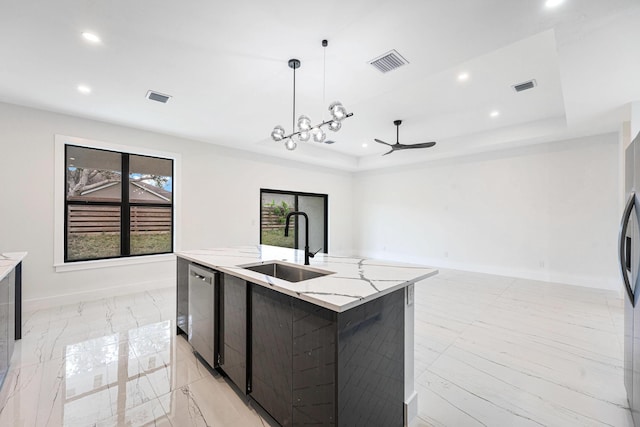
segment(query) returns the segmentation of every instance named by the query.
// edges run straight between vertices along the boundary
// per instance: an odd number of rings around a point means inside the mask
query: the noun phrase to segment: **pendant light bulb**
[[[285,145],[286,149],[292,151],[296,149],[297,145],[297,143],[290,138],[288,138],[285,143]]]
[[[297,124],[299,132],[300,131],[309,131],[312,127],[310,118],[305,115],[301,115],[298,119]]]
[[[274,141],[278,142],[283,140],[285,135],[285,131],[283,127],[279,125],[272,130],[271,137]]]
[[[343,106],[341,102],[337,101],[335,101],[329,106],[329,110],[333,118],[333,120],[337,121],[341,121],[347,117],[347,111],[345,107]]]
[[[334,120],[329,123],[328,126],[330,130],[336,132],[341,129],[341,122],[337,121]]]
[[[311,136],[309,131],[300,131],[298,135],[298,137],[299,141],[304,142],[305,142],[309,141],[310,137]]]
[[[314,141],[319,143],[323,142],[326,138],[326,134],[321,128],[317,127],[316,127],[311,130],[313,137]]]

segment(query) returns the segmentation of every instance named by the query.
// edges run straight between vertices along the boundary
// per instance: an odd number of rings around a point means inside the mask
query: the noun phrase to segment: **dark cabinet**
[[[177,259],[177,310],[176,314],[177,332],[178,333],[188,334],[188,318],[189,314],[188,310],[189,302],[188,284],[189,276],[189,261],[179,257]]]
[[[292,312],[291,297],[268,289],[258,285],[251,284],[251,364],[252,368],[251,395],[281,426],[292,426]]]
[[[336,425],[336,321],[337,313],[295,298],[291,298],[293,311],[293,352],[292,359],[293,425],[298,426],[306,425],[323,426]]]
[[[13,354],[15,341],[17,338],[16,334],[16,304],[17,304],[15,295],[16,283],[16,271],[14,268],[8,276],[9,284],[7,306],[7,324],[8,346],[8,358],[7,362],[8,364]]]
[[[404,288],[347,311],[338,313],[257,285],[251,285],[252,325],[251,329],[252,397],[283,426],[336,426],[371,425],[402,426],[404,415]]]
[[[252,317],[251,337],[252,349],[251,353],[252,377],[251,396],[282,426],[298,425],[308,425],[327,426],[336,424],[335,386],[336,358],[336,313],[303,301],[257,285],[251,285],[251,301]]]
[[[14,321],[14,312],[12,308],[15,304],[13,293],[13,272],[0,281],[0,387],[3,383],[9,368],[9,364],[13,351],[15,327]]]
[[[247,282],[239,278],[227,274],[223,274],[221,285],[220,330],[221,362],[220,366],[232,382],[238,386],[243,393],[247,394],[247,334],[248,320],[247,299],[249,294],[247,290]]]

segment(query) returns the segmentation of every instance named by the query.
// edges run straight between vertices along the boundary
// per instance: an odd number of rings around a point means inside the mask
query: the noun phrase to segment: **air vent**
[[[146,98],[155,101],[163,103],[167,103],[168,101],[171,97],[170,95],[161,94],[161,93],[150,90],[147,93]]]
[[[520,92],[534,88],[537,84],[535,79],[533,79],[528,81],[517,84],[512,86],[513,88],[516,92]]]
[[[392,50],[368,62],[372,65],[377,69],[383,73],[386,73],[393,70],[398,68],[408,63],[408,61],[404,58],[395,50]]]

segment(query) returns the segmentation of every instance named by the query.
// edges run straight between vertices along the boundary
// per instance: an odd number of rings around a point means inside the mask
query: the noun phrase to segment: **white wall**
[[[178,249],[259,243],[259,188],[269,188],[329,194],[330,244],[331,254],[360,254],[417,263],[615,289],[619,288],[615,257],[618,220],[618,137],[614,134],[427,163],[407,168],[352,174],[293,163],[218,146],[90,120],[0,103],[0,175],[1,179],[0,252],[25,250],[30,253],[24,264],[24,307],[72,302],[90,296],[106,296],[174,282],[175,263],[166,262],[60,273],[53,272],[53,213],[54,134],[60,134],[177,153],[181,155],[182,174],[175,190],[181,192],[181,217],[177,225]]]
[[[259,243],[259,188],[268,188],[329,194],[329,241],[331,254],[351,253],[352,176],[348,173],[293,163],[209,144],[65,115],[0,103],[0,167],[2,207],[0,217],[0,252],[24,250],[30,252],[23,266],[24,282],[23,296],[26,308],[77,301],[88,296],[103,296],[131,292],[137,289],[172,284],[175,280],[175,261],[57,273],[53,269],[54,203],[53,195],[54,159],[54,135],[59,134],[177,153],[181,155],[181,176],[175,178],[175,190],[181,192],[181,216],[177,224],[178,249],[254,244]]]
[[[636,101],[631,103],[630,104],[630,111],[631,109],[630,118],[631,127],[630,132],[630,141],[634,139],[640,132],[640,101]]]
[[[619,290],[616,260],[616,241],[618,221],[618,138],[616,133],[579,139],[428,163],[408,168],[357,174],[354,180],[354,242],[357,250],[369,256],[409,261],[431,265]]]

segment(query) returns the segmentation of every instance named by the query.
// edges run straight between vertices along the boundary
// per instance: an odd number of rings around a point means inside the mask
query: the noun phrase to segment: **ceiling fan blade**
[[[392,146],[392,144],[390,144],[378,139],[374,139],[375,142],[390,146]]]
[[[385,156],[392,153],[393,152],[397,150],[394,148],[393,148],[387,152],[382,155]]]
[[[336,142],[332,140],[325,140],[324,143],[327,144],[333,144]]]
[[[410,149],[417,148],[427,148],[432,147],[437,144],[435,143],[437,142],[425,142],[427,143],[407,144],[402,144],[402,148]]]

